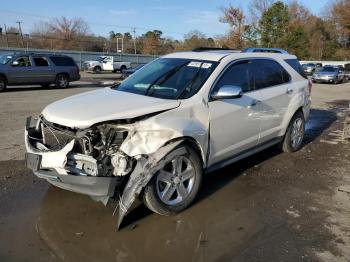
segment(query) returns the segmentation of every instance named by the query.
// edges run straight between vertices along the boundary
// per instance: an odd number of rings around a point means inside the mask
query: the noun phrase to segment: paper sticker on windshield
[[[203,63],[202,66],[202,68],[207,69],[211,67],[213,65],[210,63]]]
[[[199,62],[191,62],[186,66],[192,67],[196,67],[197,68],[201,67],[201,64],[203,63]]]

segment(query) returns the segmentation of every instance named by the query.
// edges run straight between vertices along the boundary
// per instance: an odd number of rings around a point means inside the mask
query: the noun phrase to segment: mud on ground
[[[334,92],[323,87],[315,91],[315,99],[320,101],[312,110],[306,133],[305,147],[299,152],[292,154],[283,154],[276,148],[272,148],[206,176],[200,195],[192,207],[178,215],[171,217],[164,217],[150,212],[141,204],[127,216],[120,231],[116,231],[116,218],[112,216],[116,203],[112,202],[106,207],[94,202],[88,197],[58,189],[34,177],[24,166],[24,160],[8,160],[0,162],[0,261],[54,261],[58,260],[113,261],[349,261],[350,255],[350,145],[342,143],[341,138],[342,123],[348,106],[348,100],[330,99],[325,92]]]

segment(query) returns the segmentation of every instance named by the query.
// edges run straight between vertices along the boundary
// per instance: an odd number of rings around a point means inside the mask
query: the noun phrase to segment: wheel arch
[[[5,74],[4,73],[0,73],[0,77],[4,78],[6,82],[6,84],[10,84],[8,82],[8,80]]]

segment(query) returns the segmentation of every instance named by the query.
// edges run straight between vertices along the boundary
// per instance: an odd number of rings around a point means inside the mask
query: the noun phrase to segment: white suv
[[[196,51],[175,53],[164,56],[145,66],[123,82],[114,86],[69,97],[47,106],[35,121],[28,117],[25,137],[27,166],[38,176],[59,187],[86,195],[106,203],[111,196],[120,195],[119,224],[135,199],[140,196],[147,207],[160,214],[167,215],[179,212],[191,204],[199,190],[203,173],[220,168],[278,143],[285,152],[293,152],[301,148],[304,135],[305,123],[309,113],[311,84],[303,75],[303,71],[296,57],[285,52],[271,53],[249,49],[243,52],[228,50],[210,50],[200,49]]]

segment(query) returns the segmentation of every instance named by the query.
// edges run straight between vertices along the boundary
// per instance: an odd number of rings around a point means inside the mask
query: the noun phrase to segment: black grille
[[[80,138],[78,138],[73,134],[52,128],[51,128],[44,126],[43,129],[44,144],[52,150],[60,150],[65,146],[71,141],[75,138],[75,151],[78,152],[83,153],[83,140]]]

